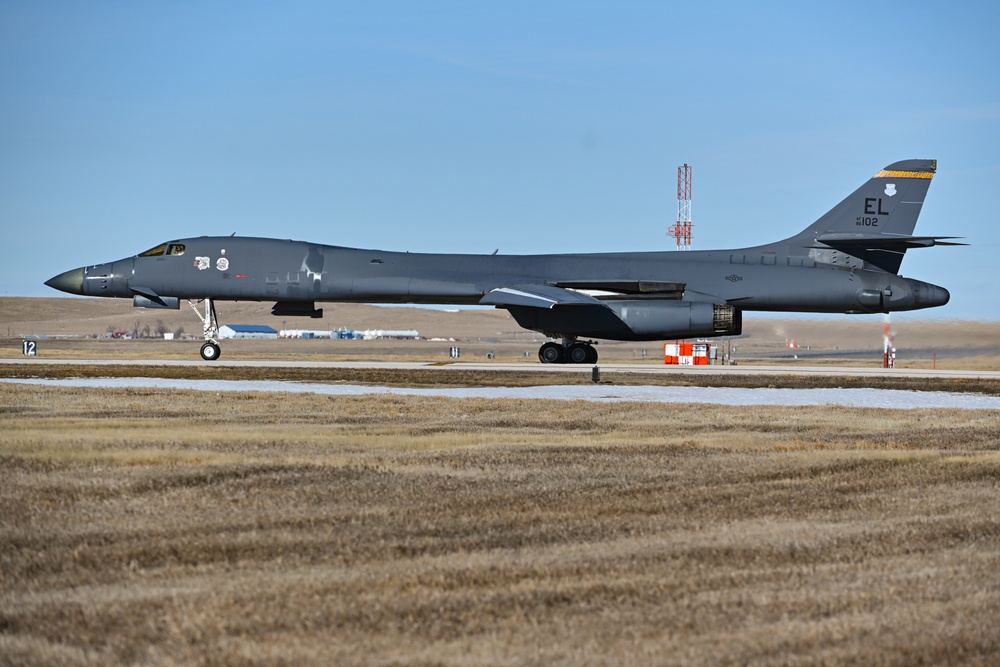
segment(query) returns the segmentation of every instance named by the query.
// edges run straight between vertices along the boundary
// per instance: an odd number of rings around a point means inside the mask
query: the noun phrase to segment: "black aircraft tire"
[[[541,362],[544,363],[564,363],[564,358],[563,347],[557,343],[549,342],[544,344],[540,347],[538,355]]]
[[[589,356],[591,356],[589,350],[593,348],[584,344],[575,344],[568,350],[568,359],[569,363],[579,364],[588,363]]]
[[[218,359],[221,354],[221,349],[219,345],[211,342],[206,342],[201,348],[200,353],[202,358],[207,361],[213,361]]]
[[[595,347],[591,345],[586,346],[588,352],[587,357],[584,363],[591,364],[596,364],[598,360],[598,353]]]

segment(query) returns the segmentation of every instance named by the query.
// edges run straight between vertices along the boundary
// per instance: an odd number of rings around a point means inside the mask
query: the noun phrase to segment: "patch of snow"
[[[246,391],[309,393],[328,395],[368,395],[375,394],[429,396],[459,398],[521,399],[695,403],[735,406],[769,405],[782,406],[835,405],[851,407],[902,409],[935,408],[986,409],[1000,410],[1000,397],[979,394],[872,389],[798,389],[588,385],[515,387],[417,388],[305,383],[277,381],[176,380],[156,378],[77,378],[73,379],[0,379],[1,382],[62,387],[105,388],[190,389],[204,391]]]

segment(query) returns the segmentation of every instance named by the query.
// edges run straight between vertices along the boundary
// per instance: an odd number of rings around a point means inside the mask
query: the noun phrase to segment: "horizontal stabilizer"
[[[479,302],[484,305],[492,305],[505,307],[512,306],[520,306],[549,309],[557,305],[595,305],[600,303],[597,299],[582,293],[549,285],[534,284],[532,285],[515,285],[493,289],[484,295]]]
[[[837,247],[849,247],[869,249],[895,250],[939,246],[963,246],[969,244],[952,241],[962,237],[940,236],[918,236],[891,234],[836,233],[828,233],[818,236],[816,240],[827,245]]]

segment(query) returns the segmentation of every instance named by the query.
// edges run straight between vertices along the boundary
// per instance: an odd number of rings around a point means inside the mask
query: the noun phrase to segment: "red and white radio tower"
[[[692,203],[692,167],[686,163],[678,168],[677,189],[678,211],[676,224],[668,228],[668,235],[676,239],[677,250],[690,250],[692,239],[691,207]]]

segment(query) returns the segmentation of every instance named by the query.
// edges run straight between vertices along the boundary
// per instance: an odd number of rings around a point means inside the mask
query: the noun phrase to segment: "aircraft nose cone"
[[[60,274],[45,282],[45,285],[64,292],[77,295],[83,295],[84,268],[80,267]]]

